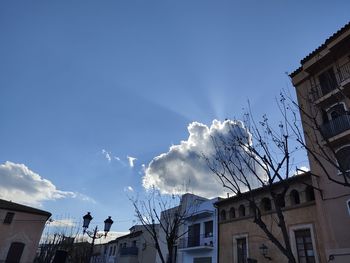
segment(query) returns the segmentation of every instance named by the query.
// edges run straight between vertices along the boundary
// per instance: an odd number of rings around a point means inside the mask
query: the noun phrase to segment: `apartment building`
[[[202,200],[198,205],[190,208],[183,227],[185,235],[178,242],[178,258],[177,262],[188,263],[217,263],[217,216],[216,209],[213,204],[221,199],[219,198],[214,198],[212,199]]]
[[[273,235],[283,242],[281,230],[277,225],[275,218],[276,214],[269,190],[265,188],[259,188],[246,192],[239,196],[235,196],[224,199],[216,203],[219,215],[218,251],[219,257],[219,263],[224,263],[231,262],[235,263],[260,262],[288,262],[288,260],[274,244],[269,239],[259,226],[254,223],[253,211],[250,210],[248,199],[254,197],[255,202],[258,204],[262,213],[262,219]],[[283,201],[283,212],[290,239],[293,255],[300,262],[321,262],[320,259],[323,255],[323,246],[319,239],[320,225],[317,219],[317,215],[314,197],[314,189],[310,186],[311,182],[311,175],[307,173],[300,175],[296,175],[285,180],[284,185],[276,183],[274,191],[277,192],[281,191],[286,182],[289,186],[288,190]]]
[[[217,218],[216,209],[213,204],[219,200],[219,198],[208,199],[203,197],[188,193],[181,196],[180,205],[161,212],[161,223],[166,224],[169,220],[169,218],[176,213],[181,213],[181,215],[184,219],[178,227],[178,237],[173,257],[173,262],[180,263],[213,263],[217,262]],[[166,246],[165,233],[160,228],[159,237],[160,245],[164,256],[168,256],[168,250]],[[156,263],[161,263],[159,255],[157,255]]]
[[[320,262],[350,262],[350,186],[345,184],[350,181],[350,117],[349,113],[350,105],[350,22],[330,37],[321,45],[300,61],[301,66],[290,75],[296,91],[303,127],[306,146],[309,150],[308,154],[311,172],[315,175],[312,179],[313,186],[319,189],[316,193],[316,210],[318,219],[322,227],[320,234],[325,250],[325,255]]]

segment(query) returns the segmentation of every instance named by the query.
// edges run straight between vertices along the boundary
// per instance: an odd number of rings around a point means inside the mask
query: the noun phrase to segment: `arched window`
[[[282,208],[286,207],[285,206],[285,199],[283,195],[282,194],[278,194],[277,197],[277,205]]]
[[[306,201],[309,202],[315,200],[315,198],[314,191],[312,186],[307,186],[305,189],[305,193]]]
[[[268,211],[272,210],[271,200],[268,198],[266,197],[262,199],[261,202],[260,207],[262,211]]]
[[[245,207],[242,203],[242,205],[240,205],[238,209],[239,217],[244,217],[246,213],[245,212]]]
[[[235,208],[233,207],[231,207],[229,213],[229,218],[231,219],[235,218]]]
[[[336,155],[337,161],[339,165],[340,171],[341,172],[350,172],[350,145],[349,145],[337,150]]]
[[[297,190],[293,189],[290,193],[290,195],[291,205],[295,205],[300,204],[300,199],[299,192]]]
[[[224,210],[223,209],[220,213],[220,217],[221,221],[227,220],[226,219],[226,211]]]

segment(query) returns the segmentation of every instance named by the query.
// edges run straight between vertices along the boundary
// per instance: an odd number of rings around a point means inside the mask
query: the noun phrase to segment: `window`
[[[205,237],[212,237],[213,235],[213,221],[209,221],[205,222]]]
[[[239,217],[244,217],[245,215],[245,207],[242,203],[242,205],[240,205],[238,209]]]
[[[188,247],[190,247],[199,246],[200,242],[200,224],[198,223],[196,224],[195,224],[188,226]]]
[[[231,219],[235,218],[235,208],[233,207],[231,207],[229,213],[229,218]]]
[[[262,211],[271,211],[272,209],[271,200],[268,198],[263,198],[261,201],[261,207]]]
[[[340,171],[341,172],[350,172],[350,146],[346,146],[342,148],[338,150],[337,149],[336,155],[337,161],[339,165]]]
[[[221,220],[222,221],[226,220],[226,211],[224,210],[222,210],[220,214],[220,218]]]
[[[136,241],[135,239],[132,243],[132,246],[135,247],[136,247]]]
[[[328,119],[331,120],[337,119],[339,117],[346,115],[346,112],[345,107],[343,103],[338,103],[327,109],[327,111]]]
[[[240,238],[236,239],[237,248],[237,262],[240,263],[246,263],[247,261],[247,245],[246,238],[244,237],[242,238]]]
[[[113,255],[112,254],[113,247],[110,247],[109,252],[109,256]]]
[[[294,191],[293,189],[290,193],[290,197],[291,205],[295,205],[300,204],[300,197],[298,191],[294,189]]]
[[[6,216],[3,222],[5,224],[11,224],[13,220],[14,216],[15,213],[11,212],[7,212]]]
[[[333,68],[330,68],[318,76],[318,78],[320,85],[322,93],[322,95],[324,95],[332,91],[337,88],[337,83],[335,75]]]
[[[350,216],[350,198],[347,202],[347,208]]]
[[[114,246],[113,249],[113,255],[115,255],[116,251],[116,246]]]
[[[284,208],[285,206],[285,199],[283,195],[282,194],[278,194],[277,197],[277,204],[280,208]]]
[[[314,191],[312,186],[307,186],[305,190],[305,195],[307,203],[308,202],[315,200],[315,198]]]
[[[295,237],[297,252],[298,257],[298,261],[301,263],[314,263],[316,262],[315,257],[310,230],[311,229],[301,229],[295,231]]]
[[[193,263],[212,263],[212,258],[210,257],[202,257],[198,258],[193,258]]]

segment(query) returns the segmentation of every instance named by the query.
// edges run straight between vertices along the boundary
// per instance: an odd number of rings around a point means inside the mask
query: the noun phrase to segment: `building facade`
[[[305,140],[307,148],[311,172],[316,175],[312,178],[314,186],[321,190],[316,193],[316,210],[318,219],[322,226],[320,234],[325,248],[325,257],[320,261],[325,262],[350,262],[350,231],[345,230],[350,228],[350,187],[342,184],[350,181],[349,173],[350,169],[350,102],[349,98],[350,92],[350,22],[329,38],[320,46],[302,60],[300,68],[293,72],[290,76],[295,87],[302,120]]]
[[[216,198],[204,200],[201,198],[201,202],[197,205],[188,210],[188,215],[184,224],[184,236],[179,240],[178,245],[177,262],[186,263],[217,263],[217,214],[214,205],[215,202],[219,201],[219,198]]]
[[[149,233],[144,226],[140,225],[136,225],[130,228],[130,234],[119,237],[108,246],[106,253],[109,258],[114,258],[116,263],[148,263],[155,262],[157,252],[155,248],[153,239]],[[158,224],[155,228],[159,228]],[[110,260],[106,262],[111,262]]]
[[[262,218],[266,225],[276,238],[282,241],[281,229],[277,226],[275,209],[269,191],[264,188],[260,188],[244,193],[239,196],[234,196],[220,201],[216,203],[218,209],[219,217],[218,251],[220,263],[275,262],[283,263],[289,261],[282,253],[268,238],[258,225],[254,223],[254,216],[250,209],[246,194],[250,199],[252,194],[262,213]],[[285,196],[283,212],[291,244],[294,257],[300,262],[320,262],[322,256],[323,246],[319,239],[320,226],[317,220],[317,216],[313,188],[310,187],[311,181],[310,174],[295,175],[285,181],[289,184],[289,188]],[[282,191],[282,186],[277,183],[275,191]],[[264,247],[265,255],[261,252]]]
[[[217,262],[217,218],[216,209],[213,204],[219,200],[219,198],[208,199],[192,194],[188,193],[181,196],[180,205],[161,212],[161,221],[164,226],[172,219],[168,220],[176,213],[180,213],[183,218],[178,226],[178,230],[177,232],[179,237],[176,241],[173,258],[173,262],[180,263],[208,263]],[[159,242],[161,246],[161,250],[164,257],[168,258],[168,251],[166,243],[165,233],[160,228],[159,237]],[[161,261],[159,255],[157,255],[156,263],[160,263]]]
[[[39,242],[46,222],[51,215],[51,213],[41,210],[4,200],[0,199],[0,262],[27,263],[32,263],[35,257]]]

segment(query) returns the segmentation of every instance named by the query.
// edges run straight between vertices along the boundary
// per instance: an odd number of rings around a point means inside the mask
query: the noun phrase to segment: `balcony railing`
[[[193,248],[203,247],[212,248],[213,246],[213,242],[214,242],[212,234],[207,234],[205,235],[199,235],[191,237],[188,237],[180,239],[179,243],[179,247],[180,249]]]
[[[328,139],[341,133],[349,129],[350,129],[350,116],[348,115],[342,115],[337,118],[333,119],[326,123],[320,126],[323,136],[327,139]]]
[[[341,83],[349,79],[350,79],[350,61],[338,68],[334,71],[334,77],[328,79],[327,83],[323,83],[325,84],[323,88],[322,88],[320,83],[316,84],[314,84],[312,89],[313,91],[314,100],[317,100],[334,90],[335,90],[340,87]]]
[[[119,248],[119,252],[121,256],[137,255],[138,255],[138,247],[121,247],[123,248]]]

